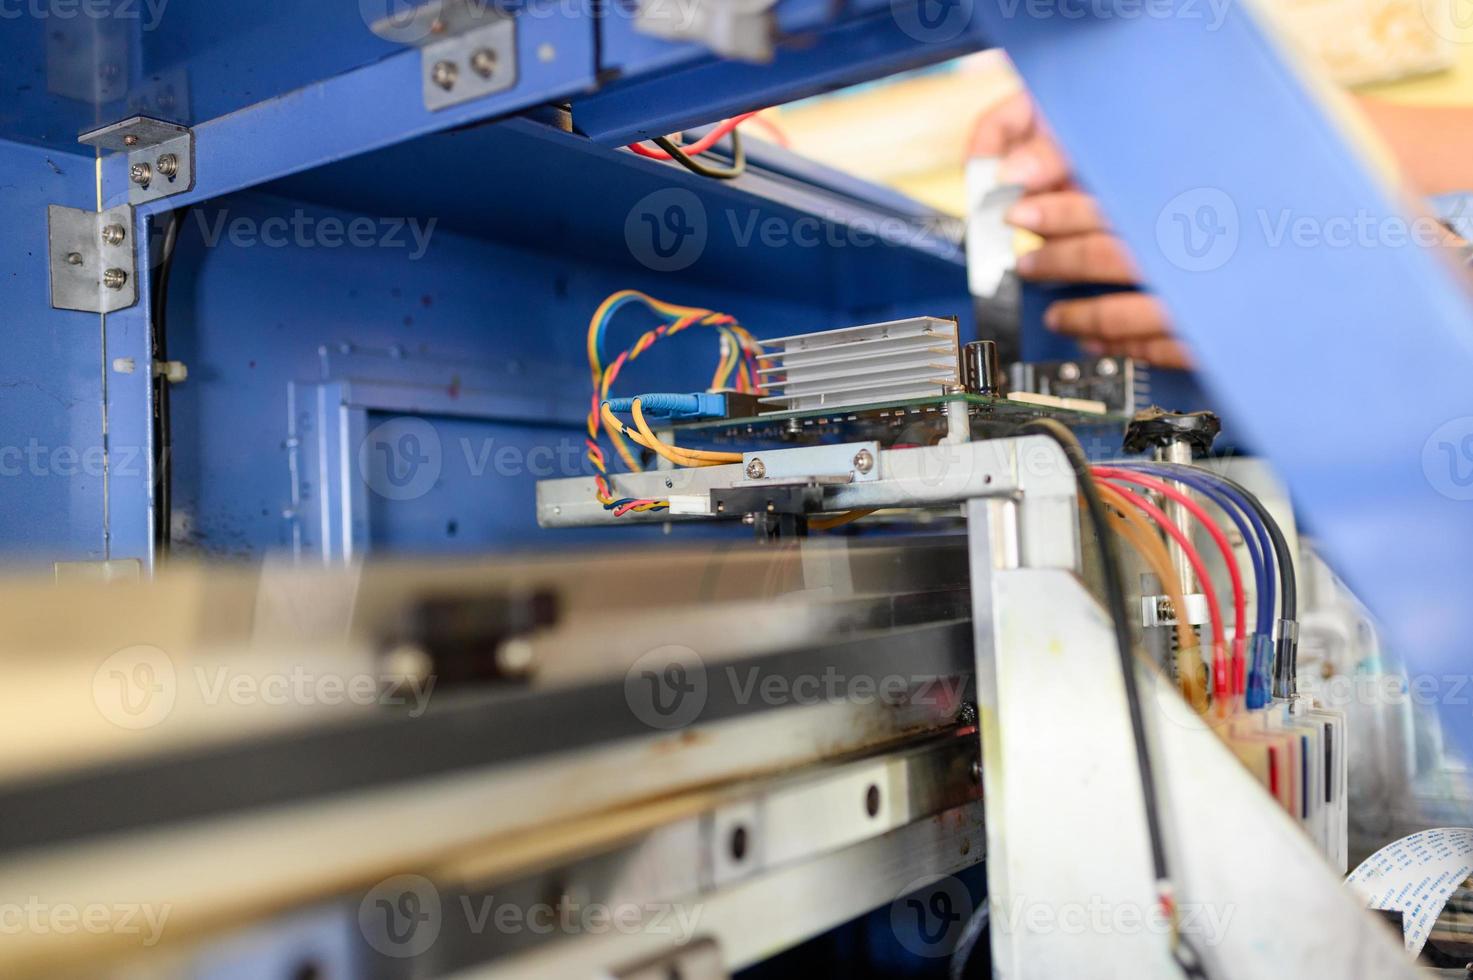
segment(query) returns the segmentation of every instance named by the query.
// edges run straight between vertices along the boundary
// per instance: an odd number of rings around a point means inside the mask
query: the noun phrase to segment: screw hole
[[[865,808],[869,817],[873,818],[877,816],[879,812],[881,803],[881,793],[879,787],[875,784],[870,784],[866,792],[865,799]]]
[[[737,825],[732,830],[729,842],[730,855],[734,861],[740,862],[745,859],[748,849],[748,834],[744,825]]]
[[[298,965],[291,975],[291,980],[322,980],[324,972],[318,963],[308,960]]]

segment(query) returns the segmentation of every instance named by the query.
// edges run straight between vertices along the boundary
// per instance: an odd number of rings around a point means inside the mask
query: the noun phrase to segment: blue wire
[[[1236,488],[1206,469],[1183,474],[1180,467],[1168,467],[1133,461],[1124,464],[1194,488],[1212,500],[1231,518],[1242,534],[1253,564],[1257,593],[1257,633],[1249,639],[1249,665],[1245,705],[1251,710],[1260,710],[1270,704],[1273,684],[1272,669],[1273,657],[1272,624],[1275,596],[1273,577],[1267,565],[1268,557],[1277,557],[1261,517]],[[1249,534],[1244,518],[1252,524],[1257,540]]]
[[[1274,555],[1267,531],[1255,510],[1246,504],[1234,490],[1216,481],[1215,475],[1205,469],[1198,474],[1187,474],[1139,461],[1128,461],[1118,465],[1146,470],[1159,475],[1164,479],[1185,484],[1201,492],[1219,506],[1237,526],[1248,548],[1254,569],[1255,584],[1257,589],[1257,633],[1271,637],[1275,599],[1273,577],[1268,568],[1265,557]],[[1249,523],[1254,530],[1250,534]]]

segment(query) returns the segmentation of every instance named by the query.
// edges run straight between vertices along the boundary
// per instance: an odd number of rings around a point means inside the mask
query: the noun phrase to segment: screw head
[[[514,638],[503,643],[497,650],[495,658],[497,667],[506,674],[516,676],[524,675],[530,672],[535,662],[535,650],[530,642],[524,638]]]
[[[853,465],[856,471],[861,474],[868,474],[874,467],[875,460],[871,452],[866,449],[862,449],[856,455],[853,460]]]
[[[1106,377],[1112,377],[1119,373],[1119,364],[1114,358],[1103,358],[1096,364],[1096,372],[1099,376]]]
[[[156,162],[156,169],[162,175],[167,178],[172,178],[176,176],[178,172],[178,159],[175,154],[169,153],[160,156]]]
[[[432,68],[431,79],[435,85],[447,91],[453,88],[458,77],[458,67],[453,61],[443,60],[436,63]]]
[[[106,270],[103,274],[102,282],[105,287],[111,290],[121,290],[127,281],[128,275],[125,270],[117,268],[111,268]]]
[[[139,141],[139,137],[134,134],[128,134],[123,137],[123,143],[128,146],[135,146]]]
[[[142,162],[131,165],[130,170],[130,180],[134,183],[147,188],[152,178],[152,167],[147,163]]]
[[[1080,376],[1080,370],[1077,364],[1070,362],[1066,362],[1061,364],[1058,371],[1058,375],[1061,380],[1068,382],[1077,381]]]
[[[78,252],[68,252],[65,258],[66,262],[71,265],[80,265],[83,261],[83,256]]]
[[[982,768],[980,760],[973,760],[970,767],[970,775],[971,781],[975,784],[980,784],[982,779]]]
[[[759,480],[764,478],[766,474],[766,470],[765,465],[760,458],[752,458],[746,466],[745,472],[748,478],[754,480]]]
[[[756,523],[756,515],[752,513],[743,514],[742,521],[743,525],[751,526]]]
[[[117,245],[123,242],[126,237],[126,231],[123,225],[119,224],[111,224],[106,226],[102,230],[101,235],[103,242],[109,245]]]
[[[484,78],[490,78],[495,71],[498,63],[498,57],[496,52],[489,48],[482,48],[475,51],[470,58],[470,65],[477,74]]]

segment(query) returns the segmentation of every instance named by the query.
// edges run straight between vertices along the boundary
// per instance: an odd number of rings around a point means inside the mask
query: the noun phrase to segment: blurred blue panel
[[[1473,402],[1466,391],[1473,372],[1473,309],[1451,262],[1407,241],[1408,217],[1398,196],[1380,181],[1241,5],[1201,5],[1184,1],[1146,14],[1107,7],[1101,16],[1008,17],[986,5],[977,8],[991,34],[1006,45],[1057,134],[1197,354],[1212,390],[1286,480],[1307,523],[1337,568],[1376,613],[1413,673],[1445,679],[1466,676],[1473,570]],[[1444,705],[1443,718],[1465,747],[1473,746],[1473,714]],[[1273,233],[1286,222],[1308,222],[1313,240]]]

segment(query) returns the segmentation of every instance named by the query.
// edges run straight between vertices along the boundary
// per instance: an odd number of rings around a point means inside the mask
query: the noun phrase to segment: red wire
[[[754,114],[751,118],[753,123],[766,131],[778,145],[787,148],[791,147],[791,142],[785,130],[770,119],[759,114]]]
[[[1130,492],[1127,488],[1111,481],[1134,505],[1159,526],[1181,546],[1195,573],[1202,582],[1208,605],[1213,637],[1213,697],[1219,705],[1225,706],[1230,693],[1225,634],[1220,603],[1214,586],[1207,576],[1206,568],[1200,554],[1183,531],[1162,511],[1139,494]],[[1093,470],[1097,476],[1107,476],[1103,469],[1096,466]],[[1178,610],[1177,615],[1184,615],[1186,610]]]
[[[1209,533],[1222,555],[1230,577],[1234,599],[1235,630],[1233,644],[1233,689],[1236,696],[1246,692],[1246,662],[1245,645],[1246,603],[1243,582],[1236,558],[1221,526],[1198,504],[1185,493],[1158,479],[1131,471],[1105,467],[1093,467],[1094,471],[1102,475],[1145,487],[1182,504]]]
[[[721,121],[709,132],[694,143],[682,148],[688,156],[695,156],[705,152],[733,131],[736,127],[758,113],[750,112]],[[638,155],[657,160],[672,160],[671,156],[663,150],[646,148],[641,143],[629,144],[629,149]]]

